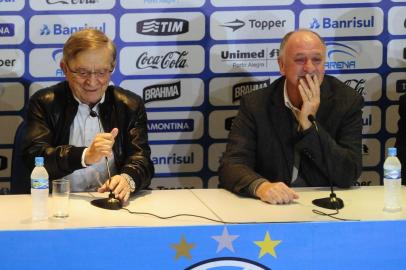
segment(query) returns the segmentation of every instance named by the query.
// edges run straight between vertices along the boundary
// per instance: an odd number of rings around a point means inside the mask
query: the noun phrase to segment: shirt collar
[[[287,84],[285,79],[284,86],[284,92],[283,90],[284,98],[284,103],[286,107],[292,111],[295,115],[299,112],[300,112],[300,110],[292,104],[287,93]]]

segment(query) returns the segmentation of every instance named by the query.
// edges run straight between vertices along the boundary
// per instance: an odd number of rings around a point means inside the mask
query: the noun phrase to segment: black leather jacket
[[[45,166],[49,174],[50,180],[60,178],[82,168],[81,159],[82,153],[85,148],[69,145],[70,128],[78,109],[78,103],[74,98],[67,82],[65,81],[41,90],[34,94],[30,99],[27,113],[26,132],[22,147],[24,162],[31,171],[34,166],[34,160],[36,156],[45,156]],[[100,120],[105,131],[109,131],[115,127],[119,129],[113,148],[118,173],[126,173],[132,177],[136,184],[136,190],[144,189],[149,186],[152,177],[154,173],[154,168],[150,156],[151,151],[148,143],[147,126],[147,117],[142,99],[134,93],[115,86],[109,86],[105,94],[105,100],[99,107]]]

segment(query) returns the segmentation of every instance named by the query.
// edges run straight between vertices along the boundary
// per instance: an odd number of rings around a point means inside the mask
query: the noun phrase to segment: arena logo
[[[313,29],[319,29],[321,25],[323,27],[321,28],[328,29],[338,29],[359,28],[374,28],[375,26],[375,16],[371,15],[368,19],[360,19],[355,16],[352,19],[335,20],[331,18],[325,17],[322,18],[322,21],[320,25],[320,23],[317,18],[313,18],[313,20],[310,24],[310,28]]]
[[[186,57],[190,52],[183,50],[185,51],[171,51],[166,53],[165,55],[151,56],[148,55],[148,51],[144,52],[140,55],[136,61],[136,67],[139,69],[145,69],[149,68],[154,69],[172,69],[187,68],[187,61]]]
[[[48,25],[44,24],[40,30],[40,35],[43,36],[51,35],[51,34],[56,36],[61,35],[70,35],[74,33],[75,32],[85,29],[96,29],[106,33],[106,23],[102,23],[101,25],[90,25],[86,23],[84,25],[80,26],[65,26],[61,24],[53,24],[50,28]]]
[[[269,80],[265,80],[263,81],[247,82],[239,83],[233,86],[232,91],[232,98],[233,102],[235,102],[241,99],[241,97],[245,95],[260,89],[265,88],[269,86]]]
[[[148,130],[148,132],[156,133],[177,132],[192,132],[194,129],[194,120],[192,119],[176,119],[174,120],[148,120],[147,126]]]
[[[396,83],[396,92],[399,93],[405,93],[406,91],[406,80],[397,80]]]
[[[79,4],[95,4],[99,2],[99,0],[72,0],[68,1],[60,0],[47,0],[46,3],[51,5],[56,4],[72,4],[74,5]]]
[[[176,153],[171,154],[173,155],[165,156],[161,156],[151,157],[151,159],[154,165],[176,165],[187,164],[191,164],[195,163],[195,156],[194,152],[192,152],[188,155],[179,155]]]
[[[145,20],[137,22],[137,26],[136,29],[137,33],[145,35],[160,36],[176,35],[186,33],[189,31],[189,22],[185,20],[181,19],[167,18],[159,18],[153,19]]]
[[[358,51],[352,47],[344,43],[334,42],[328,42],[326,43],[327,49],[327,56],[329,60],[330,61],[326,61],[325,66],[328,69],[334,69],[338,70],[349,69],[355,69],[356,67],[356,59],[359,55],[359,51]],[[347,60],[337,61],[333,60],[335,56],[348,58]]]
[[[0,23],[0,37],[10,37],[15,35],[15,25],[10,23]]]
[[[153,102],[151,101],[173,100],[181,97],[181,81],[174,82],[176,83],[160,84],[152,85],[144,88],[143,91],[143,97],[144,103]]]
[[[365,87],[366,80],[364,79],[348,79],[350,80],[346,80],[344,83],[352,88],[357,92],[363,96],[367,95]]]

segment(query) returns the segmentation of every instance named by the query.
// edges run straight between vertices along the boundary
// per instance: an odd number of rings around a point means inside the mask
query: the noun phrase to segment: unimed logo
[[[148,120],[147,126],[148,128],[148,132],[158,133],[169,132],[190,132],[194,130],[194,120],[192,119],[174,119],[172,120]]]
[[[165,84],[158,84],[149,86],[144,88],[143,91],[143,98],[145,103],[162,100],[171,100],[179,98],[181,95],[181,83],[182,82],[178,81],[177,82]]]
[[[160,36],[164,36],[181,34],[185,33],[189,31],[189,22],[185,20],[181,19],[171,18],[158,18],[154,19],[150,19],[137,22],[137,33],[145,35]]]
[[[10,23],[0,23],[0,37],[10,37],[15,35],[15,25]]]
[[[247,82],[239,83],[233,86],[232,91],[232,98],[233,102],[240,100],[242,96],[250,93],[259,89],[266,88],[269,84],[269,80],[263,80],[265,81]]]

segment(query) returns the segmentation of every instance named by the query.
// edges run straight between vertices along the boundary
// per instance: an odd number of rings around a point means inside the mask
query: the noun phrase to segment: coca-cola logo
[[[186,56],[190,53],[187,51],[172,51],[165,54],[166,55],[153,56],[149,56],[148,52],[144,52],[140,55],[136,61],[136,67],[139,69],[145,69],[149,68],[156,69],[176,69],[183,68],[187,67],[187,60]]]
[[[366,91],[365,86],[366,80],[364,79],[358,79],[360,80],[354,79],[350,79],[343,82],[348,86],[349,86],[355,90],[356,91],[363,96],[366,95]]]

